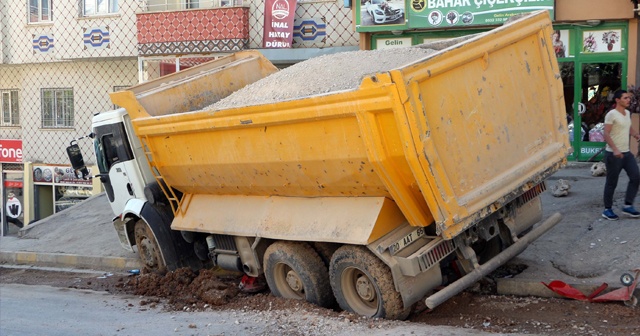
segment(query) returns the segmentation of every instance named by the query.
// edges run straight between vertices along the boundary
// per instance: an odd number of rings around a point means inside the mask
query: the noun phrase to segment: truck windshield
[[[128,161],[134,158],[124,127],[123,123],[118,123],[116,124],[107,125],[96,127],[95,132],[96,136],[94,144],[98,167],[101,173],[107,174],[109,170],[115,163]]]

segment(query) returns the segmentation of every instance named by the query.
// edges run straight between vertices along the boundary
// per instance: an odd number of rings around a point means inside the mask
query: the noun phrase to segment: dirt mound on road
[[[150,273],[141,275],[132,279],[125,284],[125,289],[132,292],[137,295],[152,296],[156,296],[169,299],[169,303],[181,311],[184,307],[192,307],[203,309],[210,305],[219,306],[227,304],[238,295],[239,291],[238,286],[239,277],[221,277],[212,270],[202,270],[196,273],[186,267],[173,272],[169,272],[164,276],[154,273]]]

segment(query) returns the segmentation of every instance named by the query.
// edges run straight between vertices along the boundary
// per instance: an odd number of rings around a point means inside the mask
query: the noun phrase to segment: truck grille
[[[546,186],[544,182],[542,182],[524,193],[517,199],[517,206],[519,207],[534,199],[544,192],[546,190]]]
[[[450,254],[455,251],[455,245],[453,240],[446,240],[439,238],[435,239],[426,246],[427,252],[420,254],[418,258],[420,266],[420,270],[423,272],[427,270],[438,263]]]
[[[211,236],[213,236],[216,247],[217,254],[218,253],[225,251],[236,253],[237,249],[234,238],[232,236],[215,234]]]

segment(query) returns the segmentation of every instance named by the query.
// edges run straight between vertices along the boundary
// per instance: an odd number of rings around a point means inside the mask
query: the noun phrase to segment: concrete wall
[[[3,0],[1,16],[2,25],[1,36],[2,45],[3,63],[8,64],[53,62],[72,59],[103,57],[126,57],[137,56],[136,21],[135,12],[141,9],[141,2],[136,0],[120,0],[118,14],[87,17],[81,15],[80,1],[52,1],[52,22],[28,23],[28,17],[27,0]],[[103,27],[109,31],[110,42],[108,48],[85,48],[84,37],[85,30],[96,27]],[[43,35],[51,36],[54,40],[54,49],[46,53],[34,51],[33,40]]]
[[[633,9],[635,5],[629,0],[556,0],[555,11],[556,16],[555,21],[579,21],[595,19],[607,20],[618,19],[630,20],[634,17]]]
[[[88,134],[91,130],[91,118],[95,112],[114,109],[108,94],[113,91],[113,86],[128,86],[137,84],[138,79],[136,58],[108,61],[85,61],[46,63],[1,67],[0,88],[20,88],[20,127],[0,127],[0,139],[23,139],[23,161],[63,164],[68,161],[65,149],[70,140]],[[41,115],[41,88],[72,88],[74,95],[74,128],[42,128]],[[87,164],[93,164],[93,150],[91,142],[80,143]]]

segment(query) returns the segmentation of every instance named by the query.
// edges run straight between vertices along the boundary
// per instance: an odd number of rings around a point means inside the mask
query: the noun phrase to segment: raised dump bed
[[[554,57],[546,43],[545,26],[549,21],[541,14],[535,23],[522,21],[484,33],[439,52],[415,47],[401,49],[344,53],[322,57],[322,62],[313,59],[296,65],[292,76],[286,69],[271,74],[267,60],[254,51],[237,55],[215,75],[215,81],[205,84],[198,82],[213,77],[198,73],[198,68],[189,69],[180,82],[145,91],[138,99],[124,92],[115,102],[125,107],[133,105],[141,113],[131,113],[138,136],[145,138],[163,178],[171,186],[187,195],[236,195],[257,196],[342,197],[380,196],[393,199],[413,226],[427,226],[435,219],[439,231],[450,238],[541,181],[563,161],[569,147],[565,130],[562,85]],[[213,90],[229,87],[245,74],[264,74],[269,85],[256,84],[243,90],[251,105],[224,109],[201,109],[218,101],[235,87],[218,95]],[[365,75],[358,87],[332,92],[331,80],[341,73],[358,74],[387,66],[387,70]],[[304,82],[312,82],[319,77],[328,93],[304,96]],[[284,92],[281,102],[265,92]],[[286,97],[292,85],[301,92]],[[250,100],[255,86],[255,96],[267,101]],[[144,117],[148,113],[159,117]],[[237,70],[245,66],[251,70]]]

